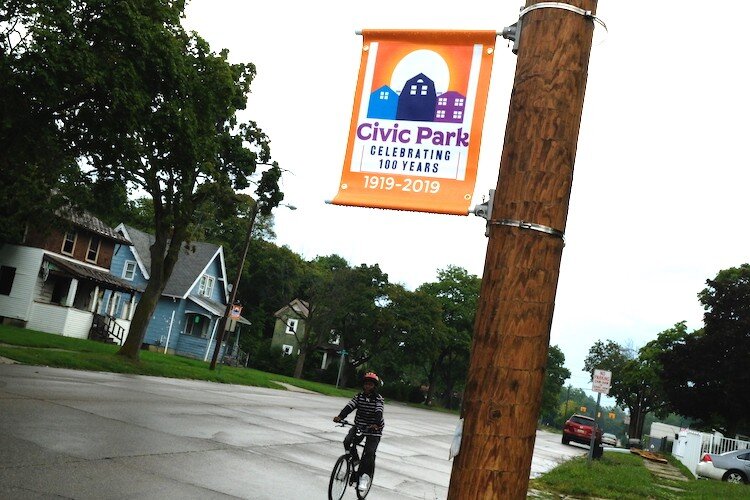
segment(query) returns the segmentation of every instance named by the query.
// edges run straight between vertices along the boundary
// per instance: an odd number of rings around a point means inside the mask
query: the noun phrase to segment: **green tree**
[[[389,286],[387,302],[382,312],[383,323],[386,325],[388,342],[383,342],[373,357],[372,363],[385,380],[404,384],[411,387],[420,386],[429,379],[429,364],[424,361],[438,358],[440,345],[444,343],[448,331],[443,322],[442,305],[437,298],[423,291],[409,291],[399,284],[393,284]]]
[[[441,305],[443,323],[447,329],[446,335],[437,337],[433,340],[436,345],[433,356],[424,360],[429,388],[426,403],[432,405],[439,377],[443,383],[443,388],[450,402],[455,386],[465,379],[468,366],[468,358],[481,281],[477,276],[469,274],[465,269],[450,265],[448,267],[437,271],[437,281],[421,285],[417,290],[435,297]]]
[[[381,342],[383,335],[382,323],[379,317],[383,301],[388,285],[388,276],[380,270],[378,265],[371,266],[363,264],[352,268],[346,260],[336,255],[316,257],[311,264],[311,275],[307,278],[304,296],[309,305],[309,312],[304,333],[297,334],[297,341],[300,352],[294,377],[301,377],[308,354],[327,343],[336,335],[339,339],[339,346],[348,352],[348,369],[344,373],[344,384],[348,372],[365,363],[370,359],[374,351],[374,346]]]
[[[750,358],[750,264],[742,265],[720,271],[715,278],[706,281],[707,287],[699,293],[698,297],[705,310],[703,329],[688,333],[683,323],[678,323],[675,327],[660,334],[659,339],[663,347],[659,357],[662,368],[660,374],[664,381],[665,391],[671,405],[676,412],[699,421],[699,425],[721,429],[727,436],[733,436],[739,432],[750,433],[750,418],[747,411],[747,402],[750,397],[750,376],[744,368]]]
[[[4,152],[0,165],[4,195],[25,194],[15,214],[30,212],[21,205],[47,199],[53,189],[53,203],[39,203],[39,214],[76,199],[83,183],[117,185],[145,192],[153,201],[155,243],[151,248],[151,278],[135,312],[127,340],[118,353],[137,360],[145,329],[195,219],[195,210],[209,199],[218,205],[232,204],[235,191],[244,189],[259,165],[270,162],[269,140],[254,122],[239,123],[235,114],[244,108],[255,71],[253,64],[229,64],[226,50],[215,54],[198,34],[184,30],[180,23],[186,3],[180,0],[91,1],[53,0],[47,2],[9,1],[0,6],[0,27],[4,34],[0,47],[0,90],[4,96],[0,129],[0,147]],[[267,214],[284,197],[277,188],[281,170],[275,164],[261,176],[255,192],[261,213]],[[19,232],[11,228],[22,219],[11,217],[4,238]],[[24,180],[39,179],[21,191]]]
[[[542,401],[540,413],[542,420],[548,422],[554,422],[559,415],[558,405],[559,397],[565,382],[570,376],[571,372],[564,366],[565,360],[564,354],[557,345],[552,345],[549,349],[542,396]]]
[[[630,437],[639,439],[642,434],[646,414],[653,411],[660,413],[666,409],[665,399],[658,374],[658,362],[652,354],[652,346],[647,346],[638,351],[625,347],[609,339],[607,342],[597,341],[590,349],[584,363],[584,371],[589,373],[592,378],[594,369],[604,369],[612,372],[612,380],[609,396],[614,397],[618,405],[629,410],[631,416],[628,433]]]

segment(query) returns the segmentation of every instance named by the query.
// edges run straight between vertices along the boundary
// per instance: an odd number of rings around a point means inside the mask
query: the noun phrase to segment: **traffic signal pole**
[[[529,1],[521,14],[517,42],[517,64],[498,179],[488,223],[488,246],[474,331],[470,364],[462,408],[463,430],[460,452],[454,460],[448,495],[450,500],[503,499],[526,499],[549,344],[549,339],[562,251],[593,31],[596,0],[571,0],[567,3]]]

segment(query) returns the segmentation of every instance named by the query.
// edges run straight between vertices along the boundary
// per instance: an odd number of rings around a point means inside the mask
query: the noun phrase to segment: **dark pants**
[[[376,451],[381,437],[374,435],[356,435],[356,428],[352,427],[344,440],[344,446],[347,451],[352,442],[356,444],[360,443],[364,438],[365,440],[364,450],[359,470],[360,474],[367,474],[373,479]],[[359,458],[356,447],[353,450],[355,457]]]

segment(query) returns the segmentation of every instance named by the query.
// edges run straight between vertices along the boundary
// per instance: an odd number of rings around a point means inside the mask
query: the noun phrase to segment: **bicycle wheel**
[[[347,486],[350,474],[351,473],[349,460],[347,455],[343,455],[338,458],[335,464],[332,471],[329,483],[328,492],[328,496],[329,500],[340,500],[343,496]]]

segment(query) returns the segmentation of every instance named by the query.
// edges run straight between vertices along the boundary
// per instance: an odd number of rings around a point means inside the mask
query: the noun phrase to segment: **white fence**
[[[739,449],[746,449],[750,448],[750,441],[726,438],[718,434],[706,434],[690,430],[682,430],[679,434],[678,441],[674,444],[673,455],[679,459],[691,472],[696,477],[696,468],[701,459],[704,454],[709,453],[718,454]]]

